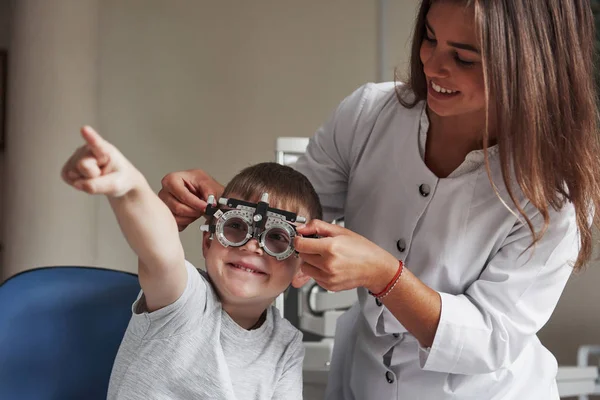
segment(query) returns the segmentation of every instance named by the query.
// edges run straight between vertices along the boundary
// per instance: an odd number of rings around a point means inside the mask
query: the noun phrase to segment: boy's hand
[[[140,172],[111,144],[103,139],[98,133],[88,126],[84,126],[81,130],[81,134],[86,144],[77,149],[62,168],[61,175],[65,182],[79,190],[92,194],[102,194],[112,197],[121,197],[142,184],[144,179]]]

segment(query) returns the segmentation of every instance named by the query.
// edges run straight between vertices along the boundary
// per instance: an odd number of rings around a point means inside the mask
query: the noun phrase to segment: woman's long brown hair
[[[532,233],[532,246],[542,238],[550,222],[549,207],[559,210],[567,201],[574,205],[581,243],[581,249],[574,266],[575,270],[581,269],[592,256],[592,226],[600,227],[600,145],[598,131],[598,109],[594,78],[594,51],[595,29],[590,0],[423,0],[420,7],[413,37],[409,77],[406,87],[415,94],[414,101],[407,102],[402,94],[398,92],[398,98],[404,106],[413,107],[427,97],[427,84],[420,58],[420,49],[425,33],[425,17],[434,1],[456,1],[474,7],[476,24],[480,40],[487,104],[486,131],[482,134],[486,168],[491,181],[491,174],[487,150],[489,143],[489,132],[495,132],[504,182],[510,197]],[[516,184],[544,219],[543,227],[538,232],[516,199],[510,176],[516,180]]]

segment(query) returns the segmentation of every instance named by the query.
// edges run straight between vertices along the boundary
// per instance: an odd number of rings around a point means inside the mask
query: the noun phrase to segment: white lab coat
[[[470,153],[464,163],[447,178],[439,179],[424,165],[423,152],[428,123],[424,101],[411,109],[403,108],[396,98],[393,83],[365,85],[343,101],[326,124],[318,130],[295,167],[309,177],[319,195],[328,219],[344,216],[346,227],[366,237],[404,261],[408,269],[441,295],[442,309],[440,323],[431,349],[424,349],[388,310],[362,288],[358,289],[359,301],[338,320],[327,394],[327,400],[456,399],[550,400],[558,398],[555,380],[557,369],[556,359],[538,340],[536,333],[548,320],[571,273],[579,248],[579,240],[573,207],[569,204],[558,211],[551,210],[551,226],[534,250],[528,249],[532,237],[527,225],[506,209],[492,189],[483,162],[482,150]],[[497,148],[490,148],[490,158],[493,178],[502,198],[512,209],[516,210],[506,191],[500,170]],[[541,217],[519,190],[515,190],[519,202],[537,227],[542,225]]]

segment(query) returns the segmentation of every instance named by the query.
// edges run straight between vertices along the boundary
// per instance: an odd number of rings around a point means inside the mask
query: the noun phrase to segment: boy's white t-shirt
[[[133,305],[133,314],[115,360],[108,390],[108,399],[132,400],[137,399],[201,399],[222,400],[302,399],[302,367],[304,352],[302,341],[302,333],[281,317],[278,310],[272,306],[267,310],[266,320],[260,328],[249,331],[236,324],[224,310],[212,286],[204,275],[187,262],[188,280],[184,293],[173,304],[151,313],[145,312],[142,292]]]

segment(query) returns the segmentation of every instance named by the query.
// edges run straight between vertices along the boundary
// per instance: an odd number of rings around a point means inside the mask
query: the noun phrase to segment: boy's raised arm
[[[177,223],[168,208],[153,191],[143,176],[113,145],[106,141],[90,127],[84,127],[80,132],[87,143],[75,151],[63,168],[61,173],[63,180],[77,189],[92,194],[102,194],[106,195],[119,223],[121,229],[130,246],[139,257],[139,280],[145,295],[148,310],[153,311],[169,305],[179,298],[185,289],[187,278],[183,248],[179,237]]]

